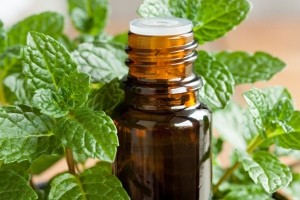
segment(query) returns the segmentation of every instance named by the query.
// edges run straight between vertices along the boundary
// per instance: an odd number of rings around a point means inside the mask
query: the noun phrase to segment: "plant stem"
[[[215,186],[213,188],[213,193],[215,193],[217,192],[220,185],[230,177],[235,170],[239,168],[240,164],[241,163],[237,161],[232,167],[228,168],[224,174],[219,180]],[[252,139],[248,145],[247,149],[247,153],[251,154],[262,142],[263,141],[262,139],[258,134],[256,137]]]
[[[277,200],[289,200],[289,198],[285,196],[287,195],[282,192],[278,191],[277,191],[276,192],[272,194],[272,197]]]
[[[66,151],[66,158],[68,166],[69,171],[70,173],[75,175],[76,174],[75,169],[75,164],[73,156],[73,153],[71,149],[70,148],[66,148],[65,153]]]
[[[230,178],[229,177],[240,165],[239,161],[238,163],[237,161],[232,167],[228,168],[224,175],[221,177],[217,183],[213,188],[213,193],[216,193],[217,192],[220,185],[226,180],[228,179],[226,178]]]

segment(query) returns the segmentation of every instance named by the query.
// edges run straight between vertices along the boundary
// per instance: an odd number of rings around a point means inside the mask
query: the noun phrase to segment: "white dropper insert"
[[[193,26],[191,21],[184,19],[172,17],[166,17],[162,18],[143,18],[135,19],[130,22],[130,32],[140,35],[159,36],[175,35],[187,33],[191,31]]]

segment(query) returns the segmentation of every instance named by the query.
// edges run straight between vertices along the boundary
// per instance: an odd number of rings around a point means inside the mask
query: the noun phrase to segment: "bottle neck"
[[[181,35],[165,36],[148,36],[129,33],[128,38],[128,47],[126,51],[128,55],[126,63],[129,68],[129,72],[125,82],[125,101],[129,106],[141,110],[154,111],[158,112],[175,111],[198,105],[197,96],[197,92],[202,85],[202,80],[193,73],[193,63],[197,57],[197,53],[195,51],[197,44],[194,40],[192,31]]]

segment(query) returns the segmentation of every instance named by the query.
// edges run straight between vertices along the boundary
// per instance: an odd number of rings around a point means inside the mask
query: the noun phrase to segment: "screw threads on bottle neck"
[[[173,111],[187,108],[198,104],[196,95],[197,91],[202,85],[201,79],[196,76],[193,72],[193,62],[197,59],[197,54],[195,51],[197,44],[194,40],[192,32],[178,35],[158,36],[150,36],[134,34],[130,32],[128,36],[128,47],[126,51],[128,55],[126,63],[129,68],[129,73],[127,79],[125,80],[126,96],[125,100],[130,106],[140,110],[157,111]]]

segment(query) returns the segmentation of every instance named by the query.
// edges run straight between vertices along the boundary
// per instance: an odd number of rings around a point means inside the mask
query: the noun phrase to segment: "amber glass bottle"
[[[134,200],[154,199],[191,200],[210,200],[211,189],[211,113],[202,103],[197,100],[197,93],[202,84],[201,79],[193,73],[193,62],[197,56],[195,49],[198,44],[194,41],[191,23],[187,20],[175,18],[153,18],[151,19],[138,19],[131,22],[127,48],[128,58],[126,62],[129,68],[129,75],[124,79],[125,103],[121,107],[118,115],[115,119],[120,143],[114,167],[115,172],[130,196]]]

